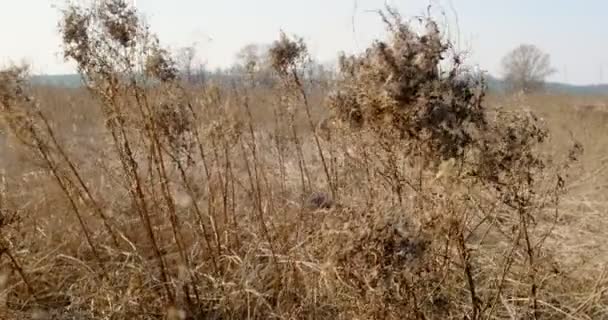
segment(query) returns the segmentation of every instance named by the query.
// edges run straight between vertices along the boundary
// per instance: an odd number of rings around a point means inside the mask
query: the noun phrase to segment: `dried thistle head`
[[[449,43],[443,39],[435,22],[430,19],[425,20],[426,31],[418,33],[402,22],[399,14],[389,11],[389,15],[383,17],[391,34],[389,41],[377,41],[360,56],[343,56],[340,60],[340,71],[341,79],[336,89],[329,97],[329,106],[340,119],[351,124],[355,128],[365,128],[377,133],[381,137],[407,141],[413,150],[422,150],[432,157],[444,159],[463,156],[465,149],[472,143],[471,130],[483,127],[485,123],[482,103],[485,86],[483,80],[466,72],[456,54],[450,62],[445,60],[451,55]],[[448,71],[442,71],[442,66],[447,62],[452,63]]]
[[[35,102],[33,98],[28,95],[29,68],[26,66],[16,66],[5,70],[0,70],[0,119],[4,121],[7,126],[16,138],[21,142],[25,144],[29,145],[33,142],[32,131],[34,125],[32,121],[31,108]]]
[[[145,68],[146,74],[153,77],[158,79],[163,82],[168,82],[175,81],[178,77],[178,72],[175,61],[172,60],[168,52],[164,49],[159,48],[155,47],[147,57],[146,59]]]
[[[155,105],[155,113],[153,118],[156,126],[165,142],[177,153],[188,153],[192,148],[194,141],[194,133],[193,128],[194,124],[194,120],[186,105],[182,101],[174,100],[165,100]]]
[[[14,67],[4,70],[0,71],[0,104],[8,106],[13,105],[18,97],[26,81],[27,69],[26,67]]]
[[[535,175],[541,173],[545,167],[545,163],[538,153],[537,146],[545,141],[548,135],[547,131],[533,114],[529,112],[513,112],[499,111],[492,122],[488,131],[476,139],[477,166],[473,170],[473,175],[480,177],[485,181],[489,182],[499,189],[506,185],[532,185],[535,180]]]
[[[60,26],[60,30],[63,38],[64,48],[64,57],[67,59],[72,59],[76,61],[79,66],[83,66],[88,62],[91,49],[91,43],[89,37],[89,29],[91,22],[91,15],[77,7],[73,6],[63,11],[63,18]]]
[[[147,26],[139,19],[135,8],[131,6],[124,0],[109,0],[105,1],[94,2],[89,6],[83,6],[72,4],[62,11],[63,16],[59,25],[59,29],[63,42],[64,59],[76,62],[79,71],[90,88],[100,91],[106,91],[115,84],[127,78],[126,75],[133,75],[136,71],[137,66],[141,65],[146,61],[141,61],[142,56],[149,52],[154,39],[151,35]]]
[[[114,40],[124,47],[129,47],[133,45],[138,33],[139,22],[135,10],[124,0],[111,0],[109,1],[104,1],[99,8],[99,16],[107,34]]]

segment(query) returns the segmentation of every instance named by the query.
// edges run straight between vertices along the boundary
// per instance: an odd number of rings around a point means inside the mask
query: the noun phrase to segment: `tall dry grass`
[[[364,54],[342,58],[340,75],[325,98],[305,84],[306,46],[302,41],[283,34],[270,50],[278,88],[258,88],[252,71],[247,84],[229,87],[210,84],[196,90],[182,86],[172,59],[133,10],[121,0],[112,0],[90,7],[66,7],[61,25],[66,58],[76,63],[87,89],[62,91],[28,86],[26,68],[13,68],[0,72],[0,106],[8,148],[0,189],[0,279],[1,315],[8,319],[430,319],[600,319],[606,316],[606,283],[602,248],[590,248],[602,240],[601,231],[580,224],[600,224],[605,201],[600,195],[606,167],[603,146],[593,143],[605,126],[594,110],[550,109],[553,97],[486,98],[484,80],[469,72],[431,19],[421,19],[422,32],[389,9],[383,16],[390,39],[376,42]],[[593,212],[593,219],[579,216],[582,208]],[[573,126],[569,114],[585,125]]]

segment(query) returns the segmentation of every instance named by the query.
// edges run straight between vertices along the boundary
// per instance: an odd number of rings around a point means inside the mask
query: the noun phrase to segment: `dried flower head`
[[[329,100],[329,105],[339,118],[357,128],[364,126],[383,137],[409,141],[412,149],[420,150],[437,155],[443,159],[460,156],[471,142],[470,129],[484,127],[483,109],[481,103],[484,92],[483,80],[468,74],[462,69],[460,59],[455,55],[451,67],[448,71],[442,71],[441,66],[450,54],[450,44],[443,40],[436,24],[430,19],[426,21],[426,31],[420,34],[401,22],[400,15],[389,10],[390,15],[383,17],[392,35],[389,42],[378,41],[361,56],[343,56],[340,60],[341,81]]]
[[[76,7],[71,7],[63,12],[63,19],[60,28],[63,39],[64,46],[64,57],[73,59],[81,66],[89,60],[90,48],[91,43],[89,37],[89,29],[91,22],[91,16],[82,10]]]
[[[167,100],[159,102],[155,107],[155,111],[154,120],[156,128],[163,140],[176,154],[188,154],[193,147],[194,141],[193,130],[194,120],[186,105],[181,101],[175,101]]]
[[[33,140],[32,134],[34,126],[31,115],[31,108],[35,106],[35,101],[27,92],[29,76],[29,69],[25,66],[13,67],[0,71],[0,106],[1,120],[3,120],[16,138],[23,143],[30,145]]]
[[[137,60],[136,54],[148,51],[148,47],[151,43],[151,37],[147,26],[138,18],[136,10],[124,0],[108,0],[93,3],[90,7],[71,5],[62,11],[63,17],[60,23],[59,30],[63,38],[64,59],[76,61],[79,71],[89,87],[101,89],[125,78],[124,73],[132,73],[141,62]]]
[[[502,111],[497,113],[496,118],[492,121],[490,130],[492,134],[485,134],[476,139],[478,144],[477,153],[478,164],[474,170],[474,174],[493,184],[499,189],[503,186],[524,184],[531,185],[534,181],[534,174],[539,173],[545,167],[545,163],[539,156],[535,148],[547,139],[548,133],[532,113]]]
[[[158,48],[154,48],[151,53],[147,56],[145,68],[148,75],[156,78],[163,82],[168,82],[176,80],[178,77],[178,71],[175,62],[171,59],[169,54],[166,50]]]
[[[285,33],[281,32],[279,40],[275,41],[269,50],[269,53],[272,67],[280,74],[283,75],[287,73],[290,69],[295,67],[300,63],[304,62],[308,54],[306,46],[301,38],[290,39]]]
[[[124,47],[129,47],[133,45],[138,32],[138,18],[134,9],[124,0],[112,0],[110,1],[104,1],[99,10],[99,15],[107,33],[110,37]]]

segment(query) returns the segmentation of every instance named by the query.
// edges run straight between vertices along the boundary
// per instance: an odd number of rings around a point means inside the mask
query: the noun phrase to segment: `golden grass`
[[[44,89],[38,93],[41,106],[54,125],[60,138],[95,194],[102,198],[100,205],[119,231],[119,247],[113,247],[93,216],[89,217],[94,240],[100,247],[110,279],[98,278],[94,259],[62,194],[56,184],[31,156],[9,137],[2,149],[12,151],[3,155],[2,199],[4,211],[16,213],[18,220],[2,232],[38,297],[29,299],[26,286],[7,257],[3,261],[3,295],[6,317],[16,319],[38,313],[68,319],[81,315],[86,318],[157,318],[167,310],[165,302],[157,302],[157,280],[142,226],[135,216],[120,176],[118,160],[112,157],[100,117],[81,118],[95,113],[96,105],[86,92],[57,89]],[[320,210],[301,205],[301,190],[297,156],[291,150],[280,156],[273,140],[288,139],[288,134],[273,139],[272,134],[279,129],[273,117],[268,103],[252,106],[261,115],[256,121],[259,171],[269,188],[263,196],[266,225],[272,225],[274,249],[263,234],[247,184],[248,169],[243,161],[251,162],[253,155],[242,155],[244,145],[230,151],[227,158],[220,154],[208,181],[200,164],[190,169],[189,174],[197,190],[193,198],[179,181],[175,181],[174,199],[184,219],[181,225],[190,261],[199,261],[208,249],[202,244],[195,226],[188,223],[193,201],[220,216],[216,222],[222,247],[240,241],[239,252],[225,252],[218,257],[228,264],[222,278],[215,278],[204,269],[212,268],[210,262],[192,266],[201,274],[199,293],[212,305],[219,304],[235,313],[221,316],[226,318],[258,317],[280,306],[266,305],[267,295],[277,286],[279,296],[307,293],[311,303],[324,299],[337,305],[316,305],[315,318],[375,317],[363,309],[343,310],[339,288],[333,287],[342,282],[336,268],[339,252],[355,245],[348,240],[358,233],[371,231],[351,230],[373,222],[374,218],[353,216],[353,210],[381,216],[383,210],[398,210],[376,189],[375,200],[362,198],[349,188],[367,188],[362,181],[344,189],[339,206]],[[559,310],[549,313],[556,318],[601,318],[606,281],[604,272],[608,257],[605,234],[608,184],[606,147],[603,143],[607,122],[603,112],[576,109],[577,105],[598,104],[608,99],[587,97],[534,96],[525,98],[489,97],[490,105],[511,108],[528,106],[541,115],[553,138],[545,145],[546,151],[559,157],[572,139],[579,141],[585,150],[575,167],[568,189],[560,205],[560,215],[545,248],[554,256],[559,273],[549,290],[568,296],[577,304],[562,306],[555,301],[542,301]],[[312,185],[322,191],[324,184],[319,159],[315,159],[314,142],[309,131],[300,137]],[[189,278],[187,270],[181,271],[176,247],[166,246],[163,253],[177,278],[172,283],[178,286],[181,277]],[[159,217],[157,233],[170,243],[170,227]],[[304,310],[289,310],[278,317],[304,317]],[[271,94],[261,90],[250,94],[272,100]],[[515,309],[507,299],[498,308]],[[493,264],[495,257],[486,256],[482,263]],[[270,260],[274,254],[280,267],[278,271]],[[174,319],[180,319],[178,309],[171,309]],[[232,158],[231,168],[226,172],[225,161]],[[540,222],[552,227],[551,219]],[[69,113],[54,111],[58,109],[76,111]],[[281,283],[288,280],[307,283]],[[223,213],[236,217],[222,218]],[[206,190],[206,183],[215,186]],[[276,163],[282,157],[282,167]],[[316,252],[330,249],[334,252]]]
[[[547,96],[483,96],[478,83],[439,74],[435,68],[445,48],[432,24],[427,35],[411,33],[392,11],[385,18],[394,40],[376,45],[364,55],[346,58],[341,80],[331,85],[332,92],[303,84],[301,68],[306,56],[303,43],[282,37],[272,49],[278,87],[262,88],[253,80],[237,87],[186,88],[175,78],[170,59],[151,42],[138,42],[151,37],[121,0],[114,0],[109,7],[67,9],[62,27],[66,56],[74,60],[87,80],[87,89],[28,88],[25,71],[17,69],[0,72],[1,151],[0,201],[0,317],[8,319],[585,319],[604,319],[608,308],[605,237],[608,179],[605,134],[608,125],[607,98]],[[141,62],[152,85],[139,84],[141,74],[128,62]],[[143,49],[142,57],[115,54],[124,49]],[[452,118],[448,124],[437,119],[436,107]],[[332,120],[318,127],[319,120],[333,115]],[[411,49],[419,55],[401,54]],[[527,109],[540,116],[537,122]]]

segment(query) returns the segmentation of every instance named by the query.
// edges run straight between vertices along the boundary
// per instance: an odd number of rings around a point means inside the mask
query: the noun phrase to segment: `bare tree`
[[[505,56],[502,61],[502,66],[504,74],[504,78],[509,90],[527,93],[543,90],[546,77],[556,72],[551,66],[549,55],[543,52],[535,45],[523,44],[514,49]]]
[[[178,66],[184,80],[185,81],[191,84],[202,84],[205,79],[205,68],[204,64],[196,61],[197,51],[195,45],[184,47],[177,52],[177,56],[176,58]]]
[[[262,67],[264,56],[265,50],[261,45],[255,44],[248,44],[239,50],[239,51],[236,55],[237,65],[247,71],[251,72],[258,71]]]
[[[240,49],[236,55],[236,61],[232,68],[232,73],[238,75],[251,74],[255,74],[255,85],[271,86],[273,83],[273,74],[268,55],[269,46],[264,44],[248,44]]]
[[[177,62],[178,62],[178,66],[187,81],[190,81],[193,71],[193,64],[196,53],[194,46],[189,46],[180,49],[178,53]]]

